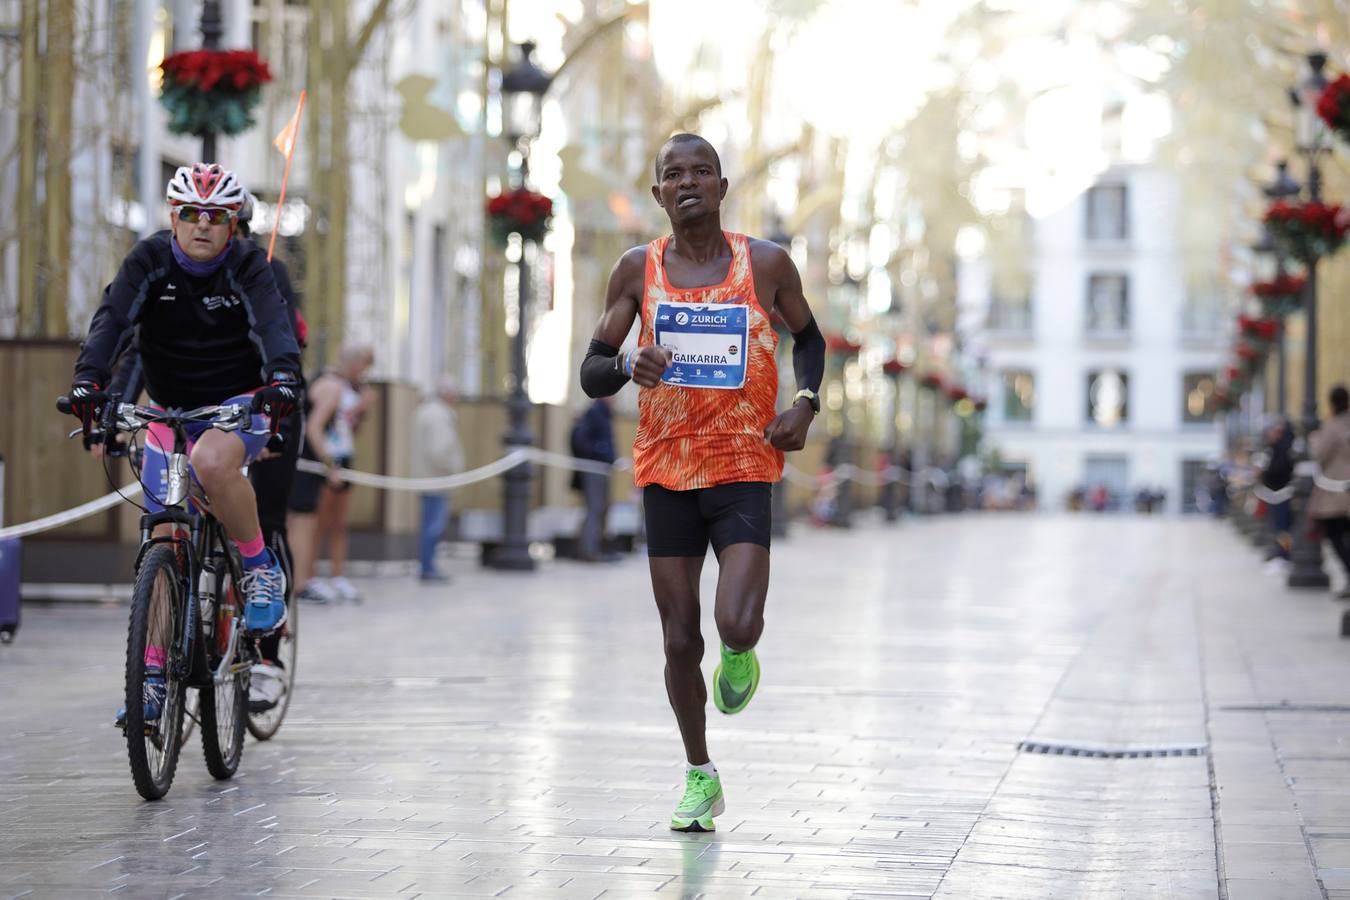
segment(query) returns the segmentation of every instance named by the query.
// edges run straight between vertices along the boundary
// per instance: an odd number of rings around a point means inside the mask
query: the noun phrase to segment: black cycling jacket
[[[76,365],[75,378],[106,385],[122,336],[134,326],[148,393],[155,402],[165,406],[191,407],[212,404],[261,387],[275,372],[301,373],[299,349],[290,324],[287,306],[279,293],[264,250],[249,240],[235,238],[224,264],[211,276],[193,277],[182,270],[173,257],[171,232],[164,230],[140,241],[129,253],[95,313]]]
[[[107,391],[120,397],[123,402],[134,402],[145,388],[144,373],[139,350],[133,332],[128,332],[114,355],[115,362]],[[288,269],[282,259],[274,258],[270,265],[278,290],[287,305],[289,322],[293,335],[299,340],[297,317],[300,303],[299,295],[295,293]]]

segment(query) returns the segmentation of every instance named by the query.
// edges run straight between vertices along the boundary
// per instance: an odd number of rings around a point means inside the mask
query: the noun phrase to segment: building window
[[[1086,303],[1086,331],[1089,335],[1108,336],[1119,336],[1127,333],[1129,327],[1128,276],[1121,274],[1097,274],[1089,275]]]
[[[1009,422],[1028,422],[1032,420],[1035,397],[1034,376],[1032,372],[1024,370],[1007,370],[1002,373],[1003,419]]]
[[[1188,292],[1182,306],[1181,317],[1181,332],[1183,337],[1211,340],[1217,337],[1222,316],[1223,297],[1217,289],[1197,286]]]
[[[1123,185],[1099,185],[1089,189],[1086,196],[1086,236],[1089,241],[1120,241],[1128,239],[1127,188]]]
[[[1128,373],[1115,369],[1090,371],[1087,376],[1087,394],[1086,419],[1089,424],[1107,428],[1117,426],[1128,421]]]
[[[991,331],[1001,332],[1026,333],[1032,331],[1032,302],[1030,296],[1010,297],[995,295],[990,302],[988,325]]]
[[[1212,372],[1194,372],[1183,375],[1183,399],[1182,422],[1187,423],[1208,423],[1215,420],[1211,400],[1215,387],[1215,378]]]

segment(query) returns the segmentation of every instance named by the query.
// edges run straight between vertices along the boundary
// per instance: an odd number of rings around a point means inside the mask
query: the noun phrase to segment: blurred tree
[[[17,333],[24,336],[67,337],[69,330],[67,306],[69,290],[71,211],[72,106],[74,99],[76,17],[74,0],[23,0],[20,26],[19,181],[16,201],[19,232],[18,322]],[[40,194],[37,186],[40,171],[42,184]]]
[[[309,193],[310,219],[305,231],[305,256],[304,293],[308,300],[315,336],[310,340],[321,364],[343,339],[346,301],[347,243],[351,168],[349,139],[350,81],[376,31],[388,18],[392,0],[378,0],[353,36],[351,31],[350,8],[346,0],[310,0],[307,55],[309,104],[306,126],[310,166]]]

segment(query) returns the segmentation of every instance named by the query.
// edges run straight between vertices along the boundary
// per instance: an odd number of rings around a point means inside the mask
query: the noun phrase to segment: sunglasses
[[[203,215],[207,217],[207,222],[211,225],[221,225],[225,224],[237,216],[237,212],[226,208],[186,205],[178,206],[176,212],[179,221],[197,222]]]

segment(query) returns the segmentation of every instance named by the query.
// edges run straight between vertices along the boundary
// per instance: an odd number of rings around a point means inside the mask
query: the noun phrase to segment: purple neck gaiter
[[[232,240],[228,242],[217,257],[207,261],[197,261],[188,256],[179,245],[175,237],[171,237],[172,252],[177,263],[187,274],[198,277],[212,276],[223,264],[232,247]]]

